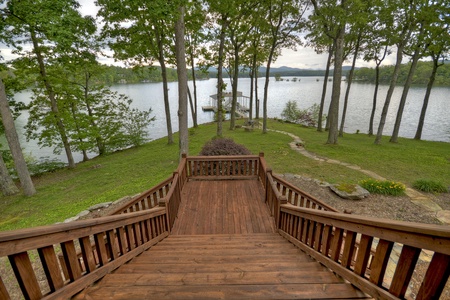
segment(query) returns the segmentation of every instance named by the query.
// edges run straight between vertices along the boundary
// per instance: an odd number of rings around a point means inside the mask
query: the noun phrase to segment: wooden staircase
[[[365,299],[366,295],[305,254],[278,234],[252,234],[250,235],[192,235],[170,236],[158,244],[121,267],[81,293],[74,299],[237,299],[329,299],[331,294],[335,299]]]

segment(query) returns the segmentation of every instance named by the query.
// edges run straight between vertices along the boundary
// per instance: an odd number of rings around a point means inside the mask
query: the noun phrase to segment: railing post
[[[268,168],[267,169],[265,173],[264,184],[266,193],[265,194],[265,203],[268,203],[269,195],[269,194],[271,187],[269,187],[269,185],[268,174],[272,175],[272,169]]]
[[[276,219],[277,229],[280,229],[281,227],[281,205],[283,205],[287,204],[287,199],[285,195],[281,195],[278,199],[277,202],[277,206]]]

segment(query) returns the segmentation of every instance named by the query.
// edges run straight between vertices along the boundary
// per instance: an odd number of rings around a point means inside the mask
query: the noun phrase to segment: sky
[[[325,69],[328,53],[318,54],[311,48],[307,48],[300,46],[296,51],[289,49],[282,49],[281,55],[278,58],[272,65],[272,67],[277,67],[286,66],[294,68],[309,69]],[[98,10],[93,0],[78,0],[81,6],[80,10],[83,15],[91,15],[95,16]],[[6,61],[12,58],[11,50],[0,44],[0,53]],[[101,58],[100,62],[104,64],[110,64],[123,66],[123,64],[119,62],[114,62],[113,58]],[[360,59],[357,62],[357,67],[374,67],[374,62],[366,62]],[[384,60],[383,65],[395,64],[395,53],[393,53]],[[343,65],[351,65],[351,61],[347,61]]]

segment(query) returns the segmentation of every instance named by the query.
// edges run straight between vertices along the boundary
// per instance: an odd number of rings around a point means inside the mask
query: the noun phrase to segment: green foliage
[[[31,175],[36,176],[40,176],[46,173],[53,172],[54,172],[61,169],[65,167],[66,164],[62,162],[57,159],[51,159],[48,157],[44,157],[46,158],[41,158],[38,160],[33,160],[27,163],[28,169]]]
[[[319,105],[315,104],[307,109],[303,110],[299,109],[296,101],[291,101],[291,100],[286,103],[285,107],[282,112],[281,115],[286,121],[304,125],[307,126],[314,127],[317,125],[319,112]]]
[[[384,195],[397,196],[404,195],[404,192],[406,188],[404,184],[392,181],[386,180],[382,181],[373,179],[367,179],[359,182],[359,183],[362,187],[368,191],[373,194],[380,194]]]
[[[419,61],[412,83],[415,84],[424,85],[428,83],[429,79],[433,66],[433,62]],[[435,81],[435,85],[439,85],[450,86],[450,64],[447,63],[438,68]],[[361,68],[355,71],[354,76],[355,80],[372,83],[375,83],[375,79],[376,75],[374,68]],[[390,82],[393,71],[394,66],[380,66],[380,83],[386,84]],[[398,84],[404,84],[406,80],[410,66],[410,62],[402,65],[400,71],[398,79]]]
[[[419,179],[421,180],[416,180],[413,184],[413,188],[414,188],[418,190],[429,193],[444,193],[448,192],[448,190],[442,183],[431,180]]]
[[[206,143],[203,147],[199,155],[205,156],[226,155],[249,155],[252,153],[245,146],[235,143],[232,139],[228,138],[216,138]]]

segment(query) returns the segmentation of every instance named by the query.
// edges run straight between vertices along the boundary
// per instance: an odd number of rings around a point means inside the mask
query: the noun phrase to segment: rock
[[[76,215],[76,216],[81,217],[88,215],[90,212],[89,210],[85,210],[81,212]]]
[[[81,217],[78,216],[74,216],[76,217],[72,217],[65,220],[64,221],[63,223],[67,223],[71,222],[76,221]]]
[[[329,188],[339,196],[345,199],[356,200],[360,200],[370,195],[370,193],[365,189],[358,185],[355,185],[355,191],[351,193],[349,193],[345,191],[339,190],[336,185],[330,185]]]
[[[442,210],[438,212],[437,211],[437,216],[438,220],[445,224],[450,225],[450,210]]]
[[[129,196],[124,196],[126,197],[123,197],[117,200],[112,203],[114,205],[120,203],[124,201],[128,201],[133,197]]]
[[[107,202],[103,203],[100,203],[92,206],[87,209],[90,211],[92,211],[104,208],[106,208],[112,204],[112,202]]]

